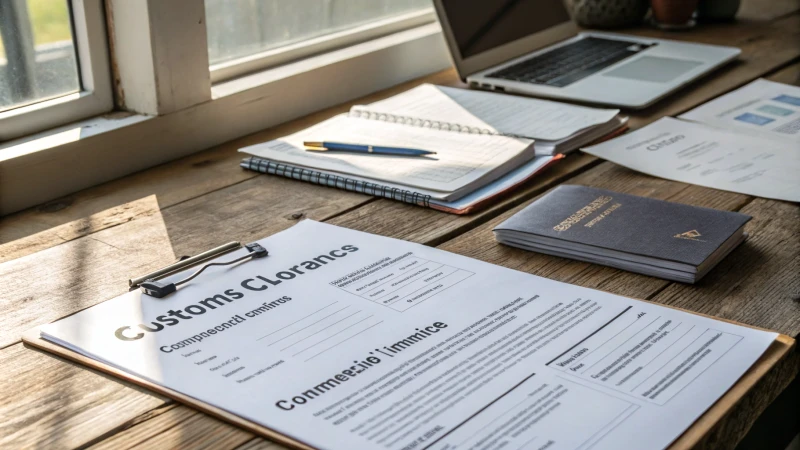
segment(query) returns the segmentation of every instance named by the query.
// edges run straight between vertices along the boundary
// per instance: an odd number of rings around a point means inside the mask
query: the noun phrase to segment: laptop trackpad
[[[668,82],[681,75],[701,65],[701,62],[663,57],[644,56],[607,72],[602,75],[605,76],[662,83]]]

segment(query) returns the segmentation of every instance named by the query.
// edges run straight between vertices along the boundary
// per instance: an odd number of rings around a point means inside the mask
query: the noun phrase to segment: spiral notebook
[[[240,163],[243,167],[265,173],[402,201],[454,213],[467,213],[484,204],[490,199],[514,188],[560,158],[560,154],[623,128],[626,120],[615,110],[588,108],[527,98],[429,85],[422,85],[407,92],[373,104],[355,106],[347,113],[339,115],[294,134],[239,150],[254,156]],[[332,141],[426,149],[438,153],[431,157],[406,157],[326,152],[322,154],[304,151],[303,141]]]
[[[257,157],[249,157],[242,160],[240,167],[266,174],[280,176],[319,185],[341,189],[394,200],[434,209],[453,214],[469,214],[487,206],[492,200],[508,194],[554,162],[561,159],[564,155],[538,156],[501,178],[454,201],[445,201],[433,198],[429,195],[404,188],[400,186],[372,182],[331,173],[267,160]]]

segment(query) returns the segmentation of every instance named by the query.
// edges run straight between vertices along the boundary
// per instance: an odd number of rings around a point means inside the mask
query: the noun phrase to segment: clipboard
[[[169,388],[154,383],[41,338],[40,325],[24,333],[21,340],[25,344],[104,373],[149,390],[274,442],[297,450],[313,450],[314,447],[270,428],[243,418],[228,411]],[[201,274],[208,267],[214,265],[227,265],[267,256],[269,252],[261,246],[250,244],[243,245],[237,242],[232,242],[192,257],[183,257],[175,263],[146,275],[129,280],[130,289],[142,289],[146,294],[157,297],[161,294],[168,295],[179,285],[190,281]],[[780,333],[776,339],[761,356],[742,376],[736,383],[667,448],[671,450],[691,449],[703,440],[718,422],[777,364],[784,358],[795,345],[795,339]],[[178,274],[203,263],[202,267],[184,279],[171,283],[163,283],[167,292],[149,292],[154,284],[146,285],[162,278]],[[226,262],[207,262],[224,254],[246,247],[248,254]],[[761,329],[736,322],[665,305],[661,306],[750,328]],[[654,304],[658,303],[645,300],[636,300]]]

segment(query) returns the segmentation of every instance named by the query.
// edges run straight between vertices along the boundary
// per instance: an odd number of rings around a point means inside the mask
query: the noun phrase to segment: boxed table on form
[[[375,263],[372,267],[366,268],[362,274],[335,281],[331,284],[359,297],[390,307],[398,311],[403,311],[441,292],[473,275],[473,273],[462,269],[415,256],[413,253],[407,253],[396,258],[389,258]]]

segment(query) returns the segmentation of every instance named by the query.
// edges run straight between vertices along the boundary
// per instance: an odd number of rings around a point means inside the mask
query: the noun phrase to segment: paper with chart
[[[741,88],[710,101],[680,116],[680,118],[704,123],[721,128],[753,134],[794,144],[796,152],[800,141],[800,87],[762,79],[758,79]]]
[[[661,449],[669,445],[741,377],[778,335],[538,277],[424,246],[305,220],[291,229],[260,241],[270,256],[226,268],[213,267],[166,299],[151,299],[135,290],[44,327],[43,337],[151,381],[226,410],[320,449],[498,449],[502,448],[603,449]]]
[[[485,131],[523,136],[540,141],[557,141],[567,138],[584,129],[612,121],[619,113],[619,109],[600,109],[510,95],[424,84],[396,96],[364,106],[356,106],[351,109],[352,113],[382,114],[409,120],[430,121],[446,128],[458,129],[463,128],[477,132]]]
[[[800,201],[800,150],[795,146],[773,140],[726,131],[711,126],[666,117],[635,131],[612,140],[583,149],[585,152],[646,174],[692,184],[762,197],[796,202]]]
[[[272,141],[244,148],[241,151],[270,160],[360,177],[440,192],[437,198],[454,199],[501,176],[534,157],[534,151],[531,140],[501,136],[465,134],[353,117],[344,114],[330,119],[294,134]],[[369,154],[356,154],[341,152],[309,152],[304,150],[303,141],[325,141],[367,144],[379,146],[404,147],[436,151],[436,155],[421,157],[403,157]]]

